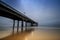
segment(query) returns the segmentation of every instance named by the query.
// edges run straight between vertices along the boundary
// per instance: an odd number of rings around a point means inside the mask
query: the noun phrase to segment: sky
[[[60,0],[1,0],[3,1],[12,7],[21,12],[25,15],[37,22],[38,22],[39,26],[41,25],[48,26],[54,26],[59,27],[60,25]],[[6,26],[8,22],[10,23],[7,25],[12,25],[12,20],[7,18],[1,17],[0,18],[0,24],[2,24],[1,27],[4,23]],[[5,22],[2,21],[6,20],[5,21]]]

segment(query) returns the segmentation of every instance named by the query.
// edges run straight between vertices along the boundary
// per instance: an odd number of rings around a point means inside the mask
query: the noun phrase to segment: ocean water
[[[23,34],[25,35],[24,40],[60,40],[60,29],[59,28],[47,27],[28,27],[28,30],[30,28],[34,28],[34,32],[33,30],[30,34],[29,32],[29,35],[27,35]],[[2,39],[9,36],[11,33],[12,35],[12,28],[7,28],[4,30],[0,30],[0,39]],[[17,28],[15,28],[14,32],[15,30],[15,34],[17,32]],[[21,28],[19,28],[19,33],[21,30]],[[25,28],[24,29],[25,31]],[[19,38],[18,37],[18,39],[19,39]]]

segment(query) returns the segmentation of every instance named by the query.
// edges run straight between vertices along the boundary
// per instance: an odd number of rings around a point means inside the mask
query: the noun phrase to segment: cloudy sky
[[[1,0],[3,1],[17,10],[21,12],[30,18],[34,20],[40,24],[38,25],[46,25],[53,26],[60,25],[60,0]],[[9,19],[7,19],[0,17],[0,24],[4,24],[5,23],[6,26],[9,21],[9,25],[13,22]],[[6,22],[2,22],[5,20]],[[3,21],[3,19],[4,19],[4,20]]]

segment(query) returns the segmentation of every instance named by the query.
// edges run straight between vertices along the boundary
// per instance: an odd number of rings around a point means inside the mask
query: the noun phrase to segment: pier
[[[22,13],[13,8],[7,4],[1,1],[0,2],[0,16],[8,18],[13,20],[13,26],[12,29],[14,34],[15,22],[16,19],[17,21],[17,34],[19,30],[19,21],[21,21],[21,31],[23,31],[24,23],[22,22],[25,22],[25,26],[26,28],[24,29],[27,29],[28,26],[27,26],[29,22],[31,26],[37,26],[39,24],[33,20]]]

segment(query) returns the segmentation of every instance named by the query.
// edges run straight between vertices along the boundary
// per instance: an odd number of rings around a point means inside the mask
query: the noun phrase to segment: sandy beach
[[[38,28],[33,29],[35,30],[30,30],[17,33],[16,32],[13,36],[11,33],[13,33],[11,31],[13,30],[8,31],[0,32],[0,40],[60,40],[60,29],[50,29]]]

